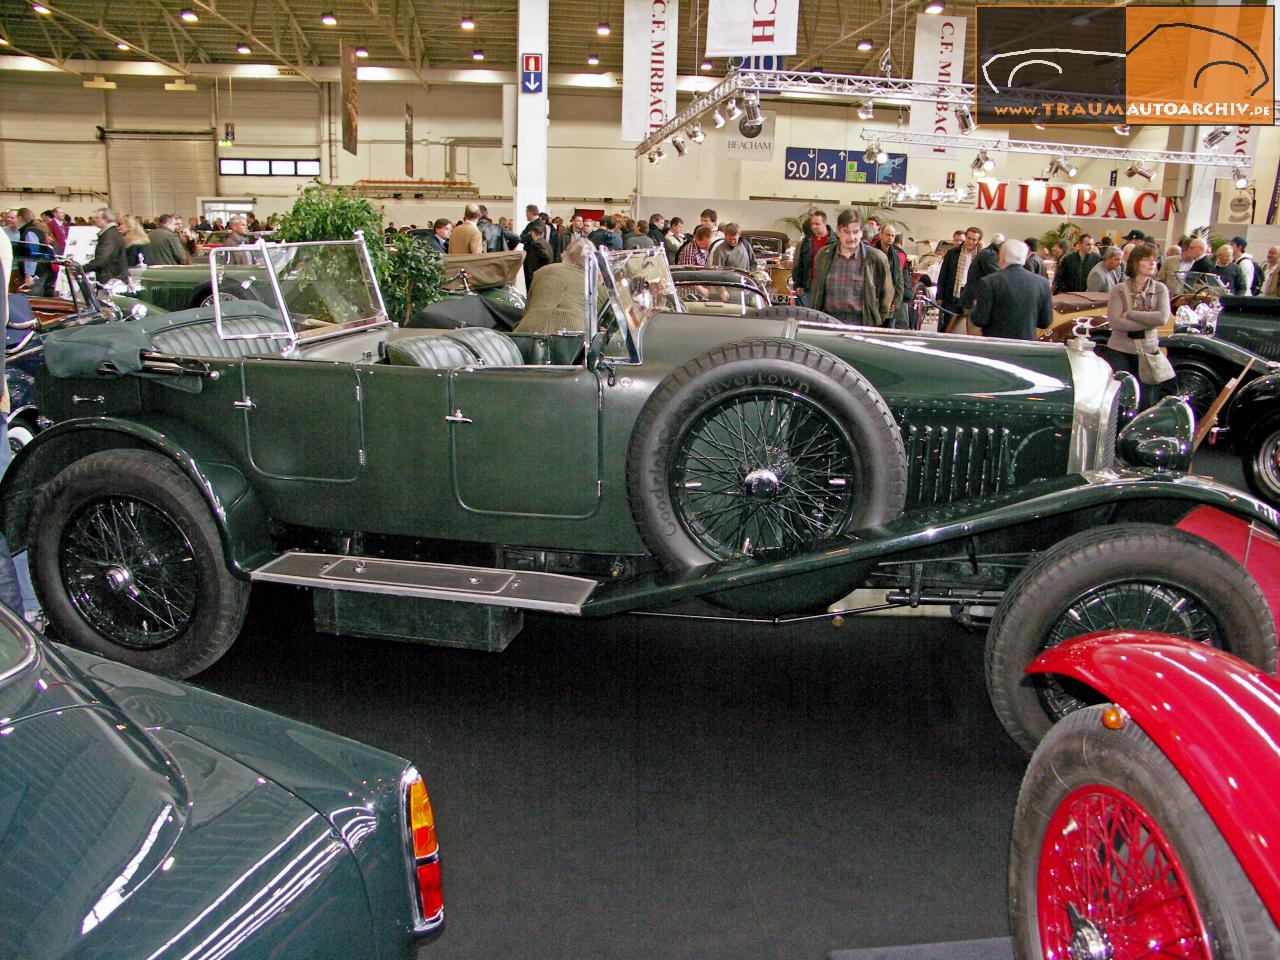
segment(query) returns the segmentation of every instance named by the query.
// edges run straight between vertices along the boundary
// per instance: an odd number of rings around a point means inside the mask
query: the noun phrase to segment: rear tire
[[[1274,506],[1280,509],[1280,417],[1273,417],[1252,430],[1243,446],[1241,459],[1243,471],[1247,485],[1254,494]]]
[[[1020,790],[1012,836],[1009,873],[1009,920],[1017,960],[1073,956],[1072,939],[1107,943],[1115,960],[1159,955],[1247,960],[1270,960],[1280,955],[1280,934],[1234,854],[1184,778],[1138,725],[1131,721],[1115,732],[1102,727],[1100,705],[1068,716],[1047,735],[1031,759]],[[1152,940],[1161,940],[1176,951],[1165,954]],[[1180,933],[1187,934],[1176,948],[1170,941]]]
[[[1179,635],[1221,648],[1272,674],[1276,668],[1276,631],[1270,607],[1254,579],[1234,560],[1208,541],[1176,529],[1152,524],[1124,524],[1088,531],[1065,539],[1034,560],[1015,579],[998,608],[987,639],[985,663],[987,686],[993,709],[1011,738],[1030,753],[1056,721],[1090,704],[1089,694],[1066,681],[1025,675],[1025,667],[1041,652],[1074,636],[1105,630],[1144,630]]]
[[[221,657],[240,633],[251,586],[233,576],[224,561],[221,541],[207,503],[188,478],[170,460],[150,451],[116,449],[92,454],[63,469],[40,491],[33,506],[27,531],[32,579],[44,611],[61,637],[75,646],[142,669],[181,679],[196,675]]]
[[[796,305],[772,305],[755,311],[756,316],[764,318],[781,319],[794,319],[801,322],[806,322],[828,324],[838,324],[839,322],[836,318],[822,311],[808,307]]]

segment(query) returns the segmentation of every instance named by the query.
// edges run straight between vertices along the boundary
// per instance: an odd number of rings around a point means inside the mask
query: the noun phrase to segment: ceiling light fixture
[[[686,134],[689,140],[696,144],[702,144],[705,140],[705,134],[699,121],[694,121],[686,130]]]
[[[657,164],[662,162],[666,155],[661,146],[657,147],[648,154],[648,159],[651,164]]]
[[[1232,172],[1234,184],[1237,189],[1245,189],[1248,185],[1249,179],[1247,173],[1241,167],[1235,167]]]
[[[1154,168],[1142,160],[1134,160],[1125,171],[1125,175],[1129,178],[1140,177],[1148,181],[1152,180],[1154,176]]]
[[[188,9],[184,9],[179,14],[179,18],[185,22],[190,23],[198,22],[199,18],[197,14],[193,11]]]
[[[608,21],[601,20],[597,25],[596,30],[597,36],[609,36],[611,32],[611,27]]]
[[[357,47],[354,51],[355,56],[358,58],[366,58],[370,55],[367,49],[362,47]]]
[[[1217,126],[1203,137],[1202,144],[1205,149],[1211,149],[1227,138],[1230,132],[1229,128],[1225,126]]]
[[[251,48],[246,44],[242,43],[237,45],[236,52],[243,55],[251,53]]]
[[[962,104],[957,104],[954,109],[954,114],[958,123],[960,134],[968,134],[976,127],[969,106]]]
[[[594,66],[599,64],[600,60],[597,54],[593,52],[588,55],[586,62],[590,65]]]
[[[996,164],[984,148],[978,152],[971,164],[971,168],[975,171],[991,172],[994,168]]]
[[[864,162],[868,164],[882,164],[888,161],[888,154],[878,140],[869,145],[864,153],[863,158]]]
[[[945,9],[944,4],[935,0],[935,2],[931,2],[925,7],[923,13],[931,15],[940,15]]]
[[[1032,123],[1033,128],[1039,131],[1044,131],[1046,128],[1044,124],[1036,123]]]
[[[1060,155],[1052,158],[1047,169],[1047,175],[1051,177],[1065,173],[1069,177],[1074,178],[1078,172],[1078,168],[1064,155]]]
[[[321,14],[320,20],[323,25],[331,27],[336,26],[338,22],[336,16],[332,13],[326,12]]]
[[[678,156],[682,157],[686,155],[687,146],[684,140],[678,133],[670,138],[670,142]]]
[[[735,98],[731,97],[728,102],[726,108],[726,116],[728,120],[737,120],[741,115],[741,110]]]
[[[726,122],[724,117],[721,113],[718,106],[712,111],[712,121],[716,129],[724,128]]]
[[[35,3],[37,4],[32,4],[31,9],[36,13],[40,15],[51,16],[53,11],[41,4]]]
[[[485,58],[484,50],[478,48],[473,50],[472,55],[472,59],[475,61],[483,61]]]
[[[1112,127],[1115,133],[1120,136],[1129,136],[1131,133],[1131,126],[1128,124],[1119,124]]]
[[[856,48],[858,51],[865,52],[870,51],[873,47],[872,41],[868,39],[862,39],[857,43]]]
[[[713,70],[713,65],[712,61],[708,59],[703,59],[698,68],[703,71],[709,71]]]
[[[857,116],[863,120],[872,120],[874,117],[874,105],[872,100],[868,99],[859,103],[857,110]]]
[[[117,50],[122,51],[129,51],[131,48],[127,43],[119,42],[115,45]]]
[[[459,24],[460,29],[467,31],[475,30],[476,25],[474,20],[469,14],[463,16],[460,21]]]

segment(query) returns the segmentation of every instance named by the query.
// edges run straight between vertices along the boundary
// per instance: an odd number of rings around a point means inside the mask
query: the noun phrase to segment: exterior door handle
[[[446,422],[457,423],[465,423],[469,424],[473,422],[471,419],[463,415],[461,409],[457,409],[453,414],[445,417]]]
[[[256,408],[256,404],[247,395],[244,399],[235,401],[233,402],[233,406],[238,409],[249,411]]]
[[[95,404],[100,404],[105,402],[105,398],[101,395],[87,396],[82,396],[73,394],[72,399],[73,403],[78,404],[90,403]]]

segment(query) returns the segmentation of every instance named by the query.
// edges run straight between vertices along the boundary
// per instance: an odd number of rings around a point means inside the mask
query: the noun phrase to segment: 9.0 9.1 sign
[[[785,153],[784,179],[848,183],[860,183],[876,185],[901,184],[906,183],[907,154],[889,154],[884,163],[866,163],[861,152],[797,147],[788,147]]]

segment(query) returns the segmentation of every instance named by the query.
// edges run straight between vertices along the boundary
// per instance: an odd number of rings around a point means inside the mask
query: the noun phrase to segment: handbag
[[[1147,350],[1147,341],[1137,353],[1139,378],[1142,383],[1152,385],[1164,383],[1175,378],[1175,371],[1167,357],[1157,346],[1152,350]]]

